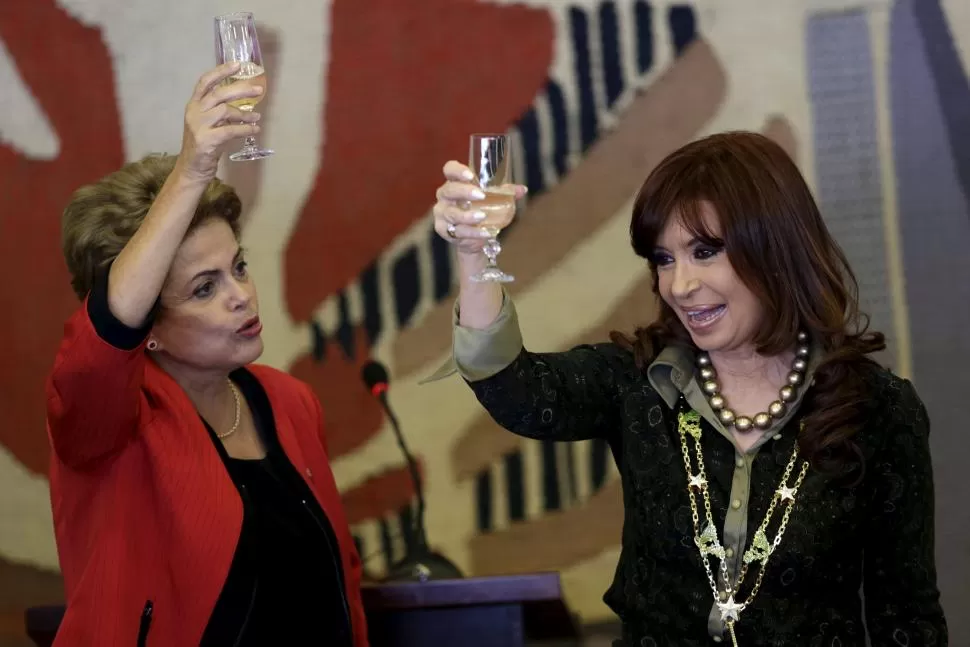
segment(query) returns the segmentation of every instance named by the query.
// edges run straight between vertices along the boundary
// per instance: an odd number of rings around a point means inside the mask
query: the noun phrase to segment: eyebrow
[[[698,245],[723,245],[723,241],[719,241],[714,238],[714,241],[710,241],[698,236],[693,236],[687,243],[686,247],[692,247]],[[656,250],[660,250],[669,251],[661,245],[655,245],[654,248]]]
[[[190,279],[189,284],[191,284],[201,278],[211,278],[220,275],[220,270],[216,269],[207,269],[197,273]],[[234,264],[238,259],[244,255],[244,250],[240,245],[237,249],[234,255],[233,260]]]
[[[687,241],[686,247],[691,247],[701,242],[696,236]],[[670,252],[667,248],[659,244],[654,246],[654,251],[661,251]]]

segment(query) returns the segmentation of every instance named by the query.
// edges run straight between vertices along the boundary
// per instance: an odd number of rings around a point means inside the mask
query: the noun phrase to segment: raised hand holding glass
[[[483,248],[489,264],[470,279],[477,282],[514,282],[514,277],[504,272],[497,266],[496,257],[501,251],[501,246],[497,238],[502,226],[509,222],[515,210],[515,188],[512,182],[511,151],[509,137],[503,134],[473,134],[470,138],[469,167],[475,176],[474,180],[485,194],[485,199],[474,202],[474,208],[485,213],[486,217],[481,226],[489,233],[490,237]]]
[[[254,21],[253,14],[249,12],[238,12],[215,17],[215,28],[216,59],[219,64],[234,62],[240,63],[239,72],[228,79],[225,83],[243,83],[263,87],[263,92],[255,97],[248,97],[231,102],[233,106],[245,111],[252,111],[266,93],[266,76]],[[231,161],[249,161],[261,159],[274,154],[273,150],[259,147],[254,136],[248,136],[242,149],[229,155]]]

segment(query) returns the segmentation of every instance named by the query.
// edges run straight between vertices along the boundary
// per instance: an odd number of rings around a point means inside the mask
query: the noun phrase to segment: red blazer
[[[198,646],[227,576],[241,529],[243,513],[242,501],[194,406],[176,382],[147,357],[143,344],[132,350],[121,350],[105,342],[94,329],[85,303],[66,323],[64,337],[47,386],[48,435],[53,449],[50,482],[55,534],[67,597],[67,608],[54,647],[135,647],[145,601],[153,600],[153,617],[146,645],[162,647]],[[356,647],[367,647],[365,616],[360,595],[361,563],[353,542],[326,454],[320,405],[308,386],[289,375],[265,366],[248,366],[264,388],[273,407],[279,440],[285,453],[311,489],[331,523],[339,543]]]

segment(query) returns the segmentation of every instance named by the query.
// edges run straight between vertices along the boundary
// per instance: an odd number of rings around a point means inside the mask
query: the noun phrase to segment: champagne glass
[[[481,225],[490,235],[482,250],[488,259],[488,265],[470,278],[476,282],[512,282],[515,278],[501,270],[496,263],[496,257],[501,251],[501,246],[497,238],[501,228],[491,223],[500,222],[507,219],[515,209],[515,190],[512,184],[511,147],[509,137],[503,134],[472,134],[470,138],[469,167],[475,176],[475,181],[485,194],[485,199],[474,202],[474,207],[484,212],[487,216]]]
[[[218,64],[236,62],[240,63],[240,70],[223,83],[228,84],[237,82],[261,86],[264,90],[259,96],[242,98],[229,103],[243,111],[252,111],[266,93],[266,77],[253,16],[251,12],[236,12],[215,17],[215,33],[216,55]],[[254,136],[248,136],[241,150],[229,155],[231,161],[251,161],[265,158],[273,154],[273,150],[259,147]]]

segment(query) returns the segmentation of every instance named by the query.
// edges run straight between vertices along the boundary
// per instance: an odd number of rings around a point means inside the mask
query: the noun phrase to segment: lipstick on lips
[[[255,337],[260,334],[262,327],[260,320],[258,316],[254,316],[248,320],[236,331],[239,335],[250,338]]]

